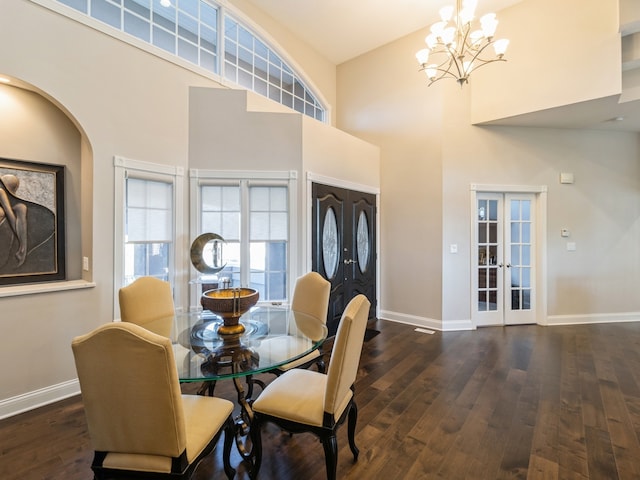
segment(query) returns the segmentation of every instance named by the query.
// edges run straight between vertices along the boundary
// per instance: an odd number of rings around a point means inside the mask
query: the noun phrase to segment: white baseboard
[[[540,323],[540,325],[549,326],[574,325],[631,322],[640,322],[640,312],[627,312],[625,313],[593,314],[565,315],[552,315],[547,317],[546,323]],[[476,329],[471,320],[466,320],[444,321],[383,310],[379,314],[381,319],[442,331],[451,331],[472,330]]]
[[[636,322],[640,321],[640,312],[628,312],[626,313],[594,314],[568,315],[552,315],[547,317],[547,326],[573,325],[607,323]]]
[[[0,401],[0,419],[6,418],[12,416],[76,395],[80,393],[79,380],[75,379],[41,389],[5,399]]]
[[[474,330],[475,329],[472,325],[471,320],[466,320],[444,321],[411,315],[383,310],[381,310],[379,314],[381,319],[435,330],[442,331]]]

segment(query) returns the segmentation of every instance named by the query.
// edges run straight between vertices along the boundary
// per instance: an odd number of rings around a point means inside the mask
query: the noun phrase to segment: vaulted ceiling
[[[438,11],[442,6],[454,3],[453,0],[348,0],[246,0],[273,18],[332,62],[338,65],[367,52],[418,30],[426,30],[433,22],[438,20]],[[627,131],[640,131],[640,102],[619,103],[618,95],[607,98],[520,116],[495,122],[496,124],[564,128],[588,128]],[[492,11],[497,12],[502,9],[518,3],[523,0],[478,0],[477,15]]]

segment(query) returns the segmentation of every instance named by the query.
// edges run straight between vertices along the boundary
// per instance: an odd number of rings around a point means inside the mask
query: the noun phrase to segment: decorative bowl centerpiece
[[[256,304],[259,298],[259,292],[255,289],[241,287],[243,288],[228,288],[209,290],[202,293],[201,300],[201,304],[203,308],[210,311],[215,314],[219,315],[223,320],[223,324],[218,328],[218,333],[222,335],[241,334],[245,329],[244,325],[239,323],[240,317]]]

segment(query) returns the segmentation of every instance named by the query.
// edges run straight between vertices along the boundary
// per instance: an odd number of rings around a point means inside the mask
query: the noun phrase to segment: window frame
[[[175,166],[169,166],[115,156],[114,161],[114,302],[114,314],[119,311],[118,291],[124,286],[125,262],[126,200],[126,182],[128,178],[152,181],[158,181],[172,185],[172,207],[171,243],[172,247],[169,253],[169,266],[168,279],[172,287],[176,311],[181,311],[180,302],[182,295],[182,283],[177,281],[177,271],[182,262],[180,253],[181,247],[179,241],[182,229],[178,221],[178,214],[183,212],[183,186],[184,168]]]
[[[190,234],[190,238],[195,239],[202,231],[201,186],[239,185],[241,189],[241,217],[247,217],[247,221],[241,220],[240,243],[249,245],[250,241],[248,232],[250,207],[248,200],[250,186],[286,186],[288,193],[288,236],[286,286],[285,290],[287,297],[282,303],[288,303],[290,299],[292,272],[297,272],[297,227],[298,215],[297,210],[298,186],[297,182],[298,176],[297,171],[229,171],[190,169],[190,176]],[[189,297],[192,311],[201,309],[200,304],[199,272],[191,267],[189,284],[192,286]],[[241,282],[248,284],[250,272],[244,267],[241,271]],[[241,248],[245,253],[241,260],[243,266],[249,264],[248,248]],[[260,300],[259,303],[269,303],[273,302]]]

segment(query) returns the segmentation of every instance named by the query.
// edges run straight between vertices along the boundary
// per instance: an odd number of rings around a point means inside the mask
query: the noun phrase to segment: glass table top
[[[285,307],[272,305],[255,306],[241,317],[240,322],[246,328],[242,334],[222,335],[216,331],[223,322],[220,317],[208,311],[176,315],[172,333],[172,340],[179,378],[183,382],[210,380],[241,377],[269,371],[302,357],[318,348],[327,336],[327,330],[324,325],[319,326],[307,319],[295,314]]]

